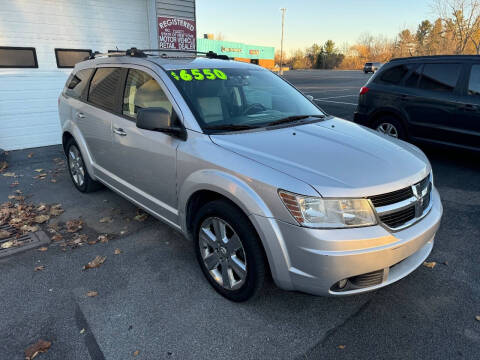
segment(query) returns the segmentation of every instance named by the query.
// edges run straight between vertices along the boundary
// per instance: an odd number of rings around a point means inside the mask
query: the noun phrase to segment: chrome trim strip
[[[413,195],[412,197],[396,203],[388,205],[377,207],[375,209],[378,215],[381,216],[389,214],[398,211],[402,210],[408,207],[417,202],[417,198]]]

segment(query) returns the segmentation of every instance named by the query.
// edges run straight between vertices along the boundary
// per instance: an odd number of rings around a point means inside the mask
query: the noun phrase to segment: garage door
[[[124,49],[134,46],[138,48],[147,48],[156,43],[156,32],[151,39],[151,23],[155,21],[155,2],[150,0],[0,0],[0,46],[33,47],[37,50],[38,69],[0,69],[0,148],[8,150],[56,144],[61,143],[61,130],[59,124],[57,109],[57,98],[71,70],[57,68],[54,48],[82,49],[91,49],[95,51],[105,52],[110,49]]]

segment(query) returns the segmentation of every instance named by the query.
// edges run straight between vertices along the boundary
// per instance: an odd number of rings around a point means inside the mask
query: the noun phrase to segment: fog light
[[[340,280],[337,284],[337,285],[339,289],[343,289],[346,285],[347,283],[347,279],[344,279]]]

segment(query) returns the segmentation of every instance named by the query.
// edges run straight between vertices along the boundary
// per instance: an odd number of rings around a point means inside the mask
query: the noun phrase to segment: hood
[[[328,118],[327,120],[309,124],[263,131],[254,131],[210,136],[214,143],[224,148],[308,183],[324,197],[364,197],[394,191],[411,185],[423,179],[430,171],[430,164],[424,154],[416,147],[403,141],[391,138],[351,122],[335,118]]]

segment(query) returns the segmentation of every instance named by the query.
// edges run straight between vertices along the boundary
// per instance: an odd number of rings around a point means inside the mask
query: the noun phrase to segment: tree
[[[429,52],[426,48],[426,44],[427,38],[429,35],[432,29],[432,25],[430,21],[428,20],[423,20],[418,26],[415,38],[421,53],[420,55],[427,55],[430,53]]]

